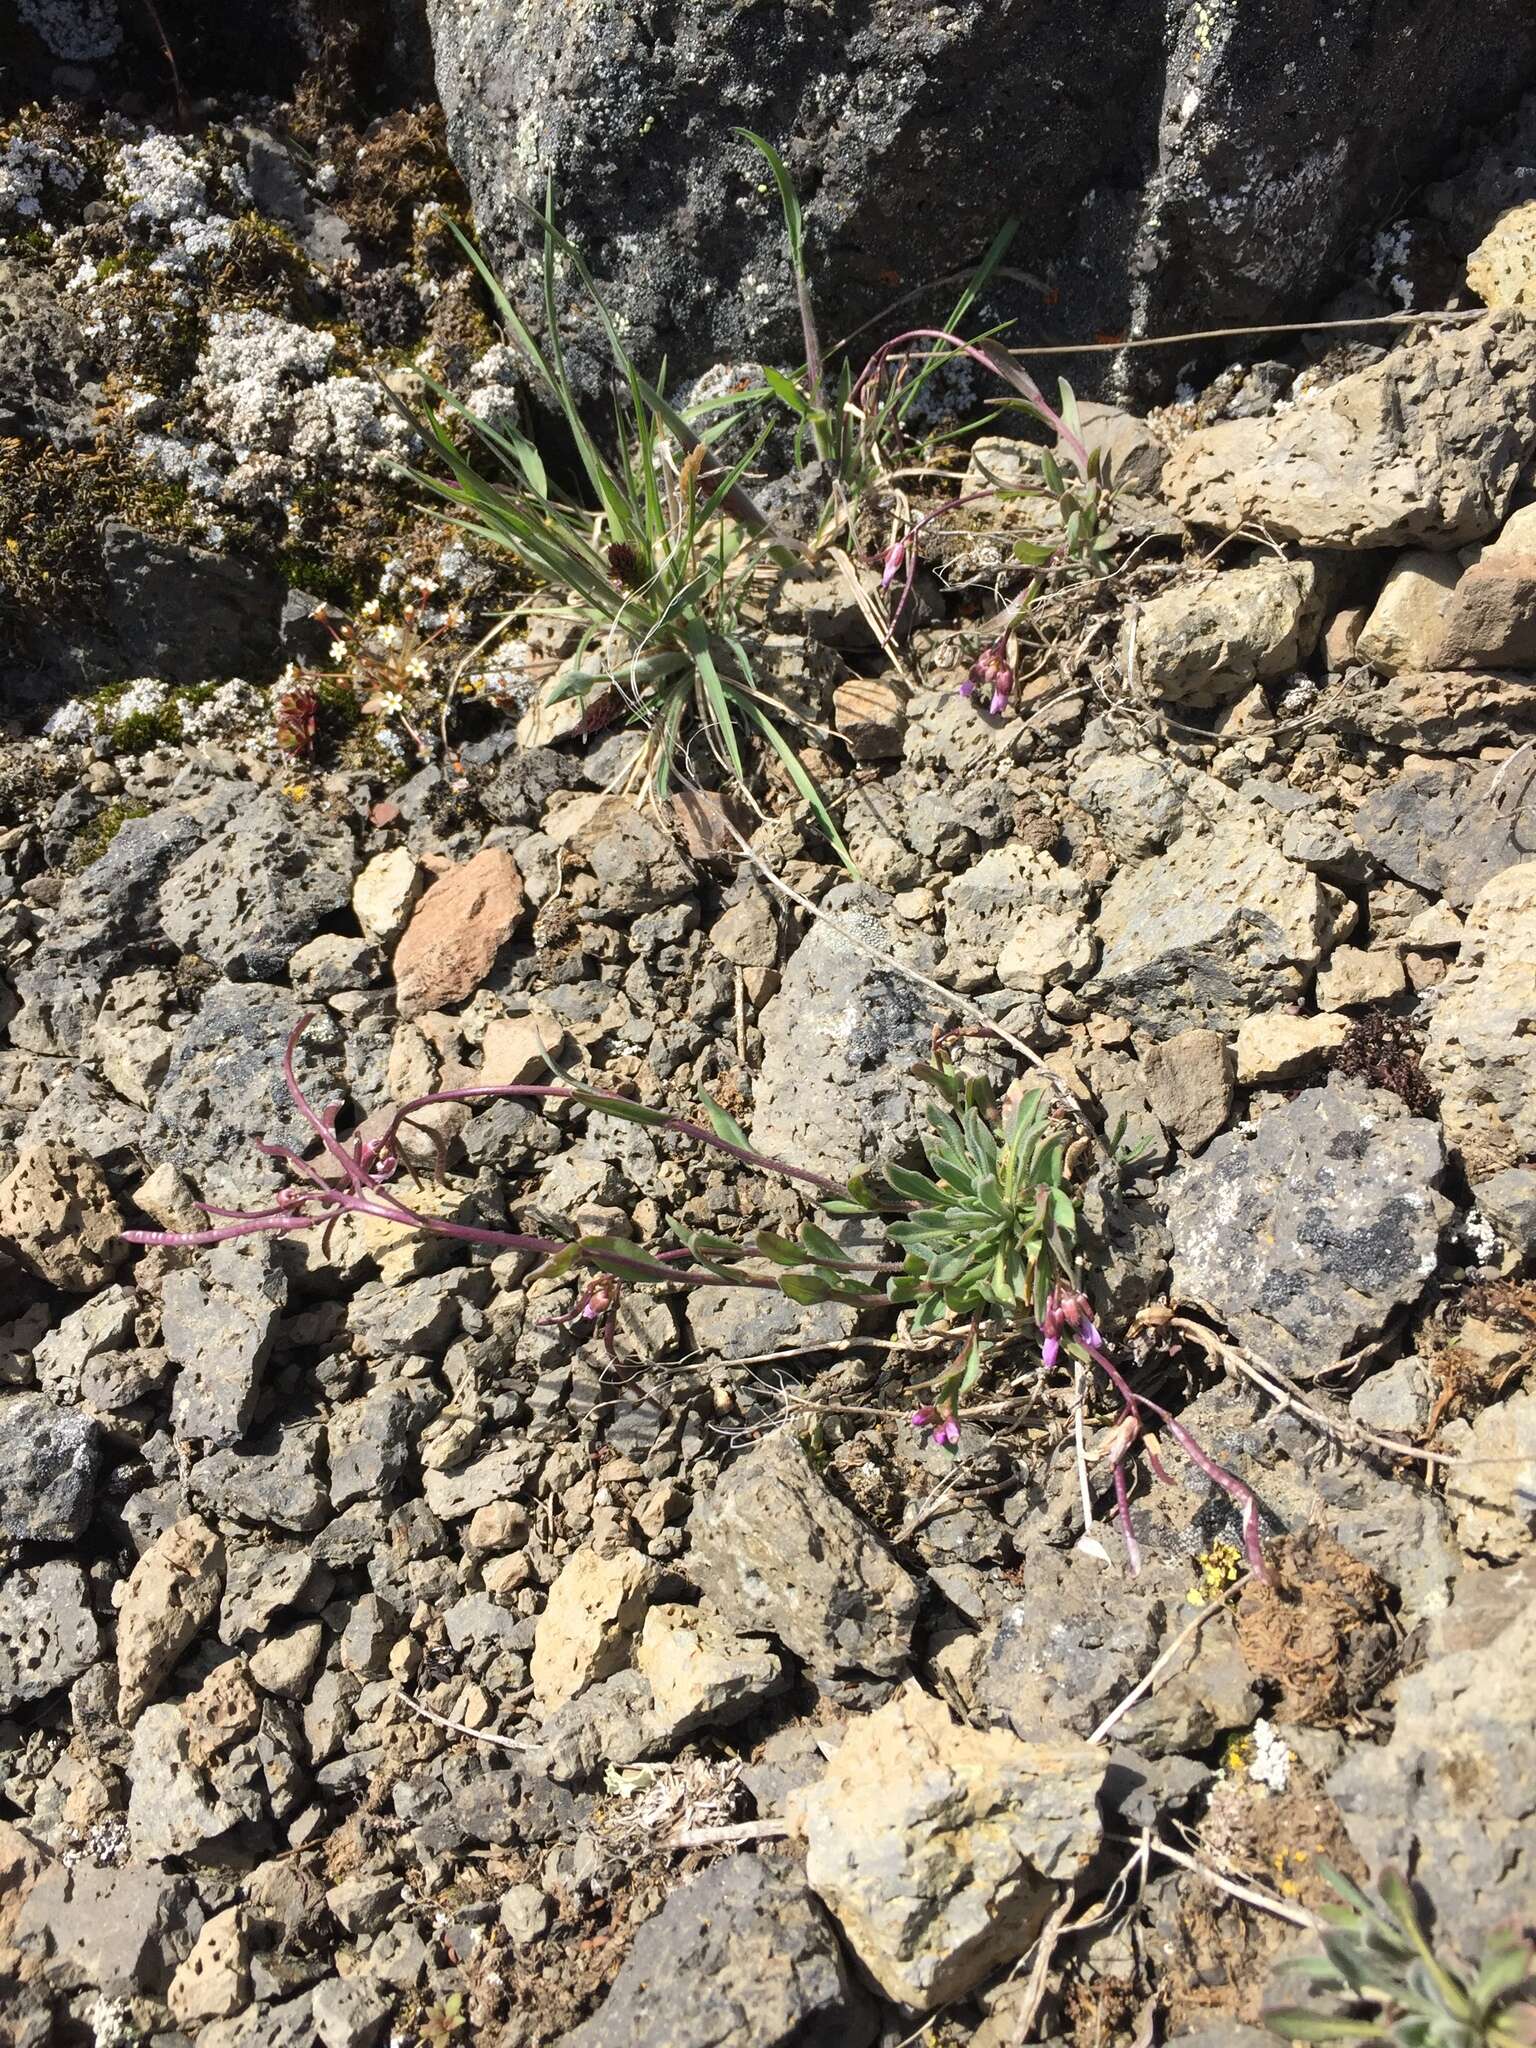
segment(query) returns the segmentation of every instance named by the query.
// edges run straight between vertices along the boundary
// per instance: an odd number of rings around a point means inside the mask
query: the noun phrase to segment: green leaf
[[[530,1279],[556,1279],[562,1277],[582,1261],[583,1248],[579,1240],[572,1242],[550,1256],[529,1275]]]
[[[778,1277],[778,1286],[782,1293],[792,1300],[803,1305],[813,1305],[825,1302],[833,1296],[835,1290],[830,1283],[816,1275],[803,1273],[784,1273]]]
[[[970,1246],[962,1246],[941,1256],[932,1263],[927,1276],[931,1285],[942,1288],[951,1285],[960,1280],[968,1272],[972,1262]]]
[[[667,1112],[622,1098],[578,1087],[573,1090],[574,1099],[585,1107],[627,1121],[650,1127],[669,1126],[676,1120]]]
[[[824,1264],[832,1266],[846,1266],[849,1262],[848,1254],[823,1230],[814,1224],[808,1222],[802,1225],[799,1234],[800,1241],[812,1258]]]
[[[933,1182],[915,1171],[893,1164],[882,1169],[883,1178],[896,1193],[907,1199],[926,1204],[939,1199],[939,1191]]]
[[[1365,1961],[1359,1945],[1347,1931],[1335,1930],[1323,1934],[1321,1940],[1325,1956],[1342,1981],[1355,1991],[1363,1991],[1367,1980]]]
[[[774,752],[778,755],[798,793],[809,805],[843,866],[852,877],[859,879],[859,871],[834,821],[825,799],[774,722],[760,706],[749,699],[744,702],[743,709],[754,721]]]
[[[979,1342],[973,1341],[967,1351],[964,1363],[958,1376],[956,1391],[957,1399],[968,1393],[978,1380],[983,1365],[983,1352]]]
[[[751,1148],[749,1139],[738,1123],[706,1092],[701,1090],[700,1094],[707,1118],[716,1135],[727,1142],[750,1152]]]
[[[976,1164],[979,1174],[994,1173],[998,1164],[999,1150],[995,1135],[976,1107],[967,1107],[965,1118],[966,1150],[969,1156]]]
[[[739,784],[746,782],[746,773],[735,728],[730,697],[716,667],[710,646],[708,628],[701,617],[687,617],[684,622],[684,636],[695,663],[710,715],[709,721],[724,746],[729,766]]]
[[[785,223],[792,265],[798,273],[803,267],[803,225],[800,205],[787,169],[780,155],[766,139],[748,128],[737,126],[732,132],[757,150],[767,162],[777,188]]]
[[[915,1333],[926,1330],[943,1319],[948,1311],[948,1305],[940,1294],[932,1293],[919,1303],[912,1315],[912,1327]]]
[[[1316,1867],[1319,1873],[1350,1910],[1368,1921],[1380,1921],[1381,1916],[1368,1897],[1355,1882],[1341,1873],[1327,1860],[1319,1859]],[[1340,1908],[1325,1904],[1320,1910],[1325,1918],[1334,1919]]]
[[[1061,416],[1071,433],[1081,441],[1082,435],[1082,427],[1078,404],[1071,385],[1063,378],[1058,380]]]
[[[957,334],[976,300],[985,289],[1015,236],[1020,222],[1016,217],[1009,217],[998,231],[965,287],[950,314],[943,324],[947,331]]]
[[[550,707],[575,697],[584,697],[595,685],[609,683],[612,679],[606,672],[594,671],[574,671],[561,679],[547,693],[544,700]]]
[[[724,1256],[738,1260],[746,1256],[750,1248],[735,1240],[726,1238],[716,1233],[701,1230],[692,1233],[685,1241],[699,1254],[717,1258]],[[681,1235],[680,1227],[674,1224],[673,1228]]]
[[[1423,1929],[1418,1903],[1408,1883],[1398,1871],[1388,1868],[1383,1870],[1378,1881],[1378,1890],[1383,1903],[1393,1917],[1400,1932],[1421,1955],[1427,1956],[1431,1953]]]
[[[803,419],[809,417],[812,410],[807,400],[793,380],[772,367],[764,366],[763,373],[765,382],[774,395],[797,416]]]
[[[925,1113],[927,1122],[941,1143],[957,1154],[964,1154],[965,1142],[963,1129],[955,1117],[933,1105],[928,1105]]]
[[[1379,2028],[1367,2023],[1332,2016],[1315,2014],[1297,2008],[1275,2008],[1261,2013],[1262,2024],[1281,2039],[1306,2043],[1343,2042],[1367,2043],[1376,2042],[1389,2043],[1391,2037]]]
[[[778,1233],[762,1227],[755,1235],[753,1242],[760,1255],[777,1264],[793,1267],[804,1265],[805,1256],[800,1246]]]
[[[1536,1969],[1536,1955],[1522,1937],[1511,1930],[1498,1930],[1488,1939],[1473,1984],[1473,1996],[1487,2009],[1507,1993],[1519,1987]]]
[[[675,1269],[660,1261],[632,1240],[592,1234],[579,1240],[573,1248],[581,1255],[582,1262],[596,1266],[600,1270],[617,1273],[621,1278],[636,1278],[635,1267],[643,1269],[639,1277],[658,1282],[669,1282],[675,1279]]]

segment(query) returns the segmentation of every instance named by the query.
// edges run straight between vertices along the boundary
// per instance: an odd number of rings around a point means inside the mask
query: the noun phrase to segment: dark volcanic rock
[[[14,978],[24,1007],[11,1024],[11,1042],[35,1051],[76,1054],[112,980],[150,951],[158,934],[158,892],[172,871],[229,822],[241,798],[236,786],[225,784],[199,799],[124,822],[104,855],[66,885],[44,940]]]
[[[947,10],[693,0],[657,16],[604,0],[429,0],[439,91],[483,233],[517,289],[531,282],[532,218],[551,176],[570,232],[623,315],[632,347],[648,367],[664,354],[679,381],[718,361],[801,356],[778,201],[761,160],[731,133],[741,123],[782,144],[806,207],[808,244],[826,330],[840,332],[882,311],[899,291],[974,262],[1010,213],[1021,221],[1010,262],[1053,280],[1054,311],[1044,323],[1038,290],[1003,282],[988,296],[987,317],[1022,316],[1041,339],[1210,325],[1311,308],[1394,195],[1438,165],[1459,130],[1512,104],[1536,65],[1536,18],[1517,0],[1492,0],[1473,24],[1428,0],[1306,0],[1168,11],[1161,0],[1095,0],[1065,13],[1033,0]],[[571,365],[592,390],[607,385],[603,357],[588,352]],[[945,311],[955,287],[947,282],[914,315]]]
[[[856,1668],[888,1675],[902,1669],[910,1655],[919,1597],[917,1583],[855,1515],[829,1491],[796,1439],[782,1430],[767,1438],[731,1468],[692,1518],[690,1570],[728,1624],[743,1634],[772,1633],[815,1671]]]
[[[751,2042],[754,2048],[863,2048],[875,2032],[872,2011],[853,1983],[823,1910],[797,1879],[779,1873],[765,1857],[745,1854],[724,1858],[669,1898],[660,1912],[642,1928],[597,2016],[565,2036],[560,2048],[717,2048],[717,2044]]]
[[[321,920],[343,909],[350,899],[355,856],[348,831],[321,818],[296,819],[292,809],[273,797],[243,802],[228,832],[206,844],[175,869],[162,896],[161,921],[166,935],[184,951],[195,951],[238,980],[264,980],[282,974],[293,951],[313,934]]]
[[[836,924],[819,920],[792,955],[779,993],[762,1011],[764,1048],[750,1135],[762,1152],[831,1173],[848,1172],[883,1153],[897,1153],[916,1136],[920,1121],[906,1073],[925,1052],[943,1015],[930,997],[910,979],[850,944]],[[839,884],[828,893],[823,906],[867,942],[931,973],[934,949],[914,946],[890,917],[888,897],[862,884]]]
[[[0,1578],[0,1713],[43,1698],[70,1684],[91,1666],[100,1651],[100,1630],[89,1604],[86,1580],[78,1565],[53,1558],[33,1570],[15,1569]]]
[[[1265,1115],[1252,1139],[1235,1131],[1216,1139],[1201,1159],[1185,1167],[1170,1185],[1169,1226],[1174,1245],[1172,1286],[1177,1297],[1207,1303],[1245,1342],[1288,1367],[1331,1365],[1379,1333],[1395,1311],[1415,1303],[1435,1268],[1439,1235],[1450,1206],[1435,1190],[1444,1165],[1440,1132],[1433,1122],[1409,1116],[1391,1093],[1338,1077]]]
[[[103,535],[104,564],[111,587],[109,621],[125,674],[155,674],[175,683],[201,683],[212,677],[259,674],[276,666],[279,656],[283,585],[275,576],[245,561],[152,536],[123,523],[108,522]]]
[[[91,1417],[56,1406],[42,1394],[22,1393],[0,1399],[0,1534],[10,1541],[67,1541],[79,1535],[90,1516],[99,1452],[99,1428]]]
[[[166,1159],[199,1177],[205,1191],[236,1202],[281,1183],[281,1172],[252,1146],[258,1138],[305,1149],[311,1134],[287,1095],[282,1072],[283,1051],[299,1012],[297,1001],[286,989],[263,983],[216,985],[177,1041],[145,1140],[156,1159]],[[337,1043],[322,1013],[296,1049],[295,1064],[300,1083],[313,1098],[334,1094],[334,1083],[319,1055]]]
[[[140,1867],[102,1870],[71,1866],[73,1859],[50,1865],[23,1904],[16,1926],[17,1945],[54,1989],[88,1987],[108,1998],[129,1998],[146,1991],[163,1993],[178,1960],[187,1952],[197,1923],[188,1924],[189,1910],[196,1912],[195,1893],[187,1878]]]
[[[0,262],[0,437],[43,435],[60,447],[88,443],[93,429],[89,399],[97,394],[83,387],[89,372],[84,341],[70,309],[31,271],[8,260]]]
[[[1469,909],[1487,882],[1508,868],[1529,860],[1536,841],[1536,780],[1518,770],[1510,777],[1498,762],[1476,770],[1466,763],[1436,762],[1397,776],[1370,792],[1357,810],[1352,828],[1368,852],[1392,874],[1431,894],[1441,894],[1457,910]]]

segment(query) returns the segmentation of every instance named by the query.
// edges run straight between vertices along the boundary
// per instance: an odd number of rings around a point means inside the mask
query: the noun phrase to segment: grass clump
[[[413,472],[418,483],[444,500],[460,530],[512,558],[535,585],[564,597],[537,606],[542,616],[576,628],[578,649],[545,698],[548,706],[576,699],[588,730],[626,715],[642,730],[642,743],[623,785],[645,802],[667,796],[694,741],[701,738],[717,768],[744,788],[751,780],[746,748],[756,740],[777,760],[846,865],[852,865],[825,798],[798,756],[786,729],[821,735],[809,708],[776,689],[751,641],[769,590],[798,557],[742,489],[741,478],[762,442],[723,469],[700,438],[634,364],[582,258],[556,227],[548,207],[542,219],[545,343],[540,345],[469,242],[463,243],[543,395],[563,420],[576,454],[587,503],[555,480],[534,443],[514,428],[492,429],[435,384],[435,402],[415,424],[441,459],[447,478]],[[620,375],[611,453],[590,430],[566,367],[556,307],[556,258],[572,267],[586,288]],[[492,481],[464,452],[450,424],[457,423],[500,465],[505,482]]]

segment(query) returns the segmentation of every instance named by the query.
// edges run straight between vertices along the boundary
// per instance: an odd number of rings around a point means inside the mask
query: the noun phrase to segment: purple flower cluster
[[[950,1450],[958,1445],[960,1432],[958,1419],[952,1410],[946,1410],[931,1404],[925,1404],[914,1411],[909,1418],[909,1425],[928,1442]]]
[[[985,648],[973,663],[961,688],[961,695],[971,699],[979,688],[990,693],[989,714],[994,717],[999,716],[1007,706],[1015,684],[1015,673],[1007,658],[1005,635]]]

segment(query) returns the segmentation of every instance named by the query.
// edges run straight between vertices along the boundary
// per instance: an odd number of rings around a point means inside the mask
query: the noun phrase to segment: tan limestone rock
[[[655,1569],[640,1552],[632,1550],[605,1558],[588,1546],[572,1552],[551,1587],[547,1604],[536,1625],[530,1672],[537,1701],[545,1713],[553,1710],[594,1682],[626,1666],[633,1641],[643,1621],[655,1578]]]
[[[835,1915],[857,1956],[888,1997],[924,2012],[962,1996],[999,1965],[1025,1953],[1061,1888],[1074,1880],[1100,1841],[1101,1827],[1096,1801],[1107,1767],[1105,1751],[1082,1741],[1026,1743],[1007,1730],[976,1730],[955,1719],[948,1708],[911,1682],[883,1708],[853,1722],[821,1781],[789,1795],[788,1818],[807,1843],[806,1879]]]

